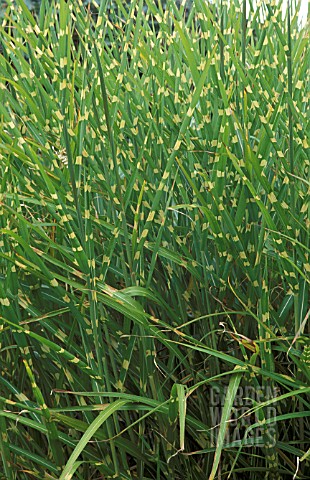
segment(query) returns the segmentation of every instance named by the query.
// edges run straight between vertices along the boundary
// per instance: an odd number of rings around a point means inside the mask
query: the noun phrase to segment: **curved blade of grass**
[[[128,403],[126,400],[117,400],[105,408],[106,409],[98,415],[96,419],[91,423],[86,431],[78,443],[70,456],[60,477],[59,476],[59,480],[69,480],[72,476],[77,467],[76,462],[79,456],[83,451],[95,433],[113,413],[118,411],[121,407]]]
[[[227,428],[227,423],[229,420],[233,406],[235,398],[242,376],[243,375],[239,372],[230,378],[230,380],[225,398],[225,402],[223,408],[219,430],[217,436],[216,450],[213,461],[212,469],[208,480],[214,480],[219,466],[220,460],[225,443],[225,436]]]

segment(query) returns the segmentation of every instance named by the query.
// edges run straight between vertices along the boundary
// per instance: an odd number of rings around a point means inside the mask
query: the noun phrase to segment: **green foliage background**
[[[0,447],[4,479],[135,478],[144,479],[287,478],[307,478],[309,449],[309,268],[309,40],[306,28],[298,27],[298,3],[291,5],[282,20],[282,6],[265,0],[259,9],[236,2],[211,4],[196,0],[189,11],[169,0],[165,9],[151,1],[100,3],[85,9],[81,1],[42,2],[37,18],[32,15],[23,0],[17,0],[6,8],[0,30],[0,228]],[[255,394],[246,400],[249,386]]]

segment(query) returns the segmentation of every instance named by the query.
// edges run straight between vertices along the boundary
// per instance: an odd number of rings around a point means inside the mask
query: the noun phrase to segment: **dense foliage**
[[[299,26],[294,3],[282,18],[282,2],[264,1],[258,9],[237,1],[212,3],[195,0],[191,10],[168,0],[164,10],[160,2],[133,0],[126,9],[121,1],[84,4],[80,1],[42,1],[38,16],[31,14],[23,0],[15,0],[5,8],[0,31],[0,443],[2,479],[193,479],[306,479],[309,466],[309,287],[309,80],[310,51],[307,29]]]

